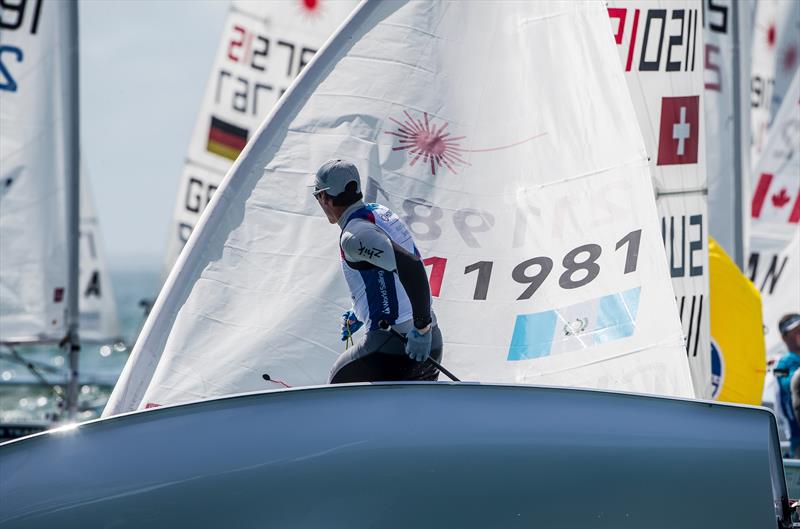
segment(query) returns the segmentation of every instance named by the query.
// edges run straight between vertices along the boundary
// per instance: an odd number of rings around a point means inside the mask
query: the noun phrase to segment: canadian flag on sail
[[[800,223],[800,187],[789,178],[776,177],[773,173],[765,173],[760,174],[752,199],[752,218],[775,222]]]

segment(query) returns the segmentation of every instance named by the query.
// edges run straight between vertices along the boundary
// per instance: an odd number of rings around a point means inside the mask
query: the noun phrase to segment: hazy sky
[[[108,258],[113,268],[145,267],[157,270],[161,266],[180,173],[229,5],[228,0],[80,0],[80,59],[82,142]]]

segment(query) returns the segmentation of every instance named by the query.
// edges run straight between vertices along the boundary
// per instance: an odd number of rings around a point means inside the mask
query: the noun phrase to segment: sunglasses
[[[328,187],[320,189],[315,189],[312,193],[315,198],[319,199],[320,195],[324,192],[330,188]]]

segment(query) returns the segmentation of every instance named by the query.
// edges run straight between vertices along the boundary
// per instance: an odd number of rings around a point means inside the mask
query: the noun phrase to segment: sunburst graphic
[[[398,146],[393,147],[393,151],[407,150],[409,154],[413,157],[409,165],[414,166],[421,158],[424,163],[429,163],[432,174],[436,175],[436,169],[444,166],[456,173],[455,164],[469,164],[461,156],[463,149],[458,142],[466,137],[464,136],[453,137],[449,132],[444,132],[448,125],[446,122],[439,127],[430,123],[427,113],[423,113],[423,119],[413,119],[405,110],[406,121],[401,122],[393,118],[388,118],[400,127],[397,131],[389,131],[385,133],[400,138]]]
[[[299,9],[302,16],[306,18],[313,19],[321,17],[324,9],[323,5],[323,0],[297,0]]]
[[[461,145],[461,141],[467,136],[451,136],[450,132],[445,132],[448,122],[439,126],[432,124],[427,112],[423,112],[422,119],[415,119],[405,110],[406,119],[402,122],[390,117],[389,120],[395,123],[399,128],[395,131],[386,131],[385,133],[399,138],[398,146],[392,148],[393,151],[407,151],[411,157],[410,165],[414,166],[420,159],[430,166],[431,174],[436,175],[437,168],[445,167],[457,174],[456,165],[472,165],[462,157],[464,153],[479,153],[502,150],[515,147],[546,135],[546,132],[539,133],[518,141],[509,144],[485,148],[467,148]]]

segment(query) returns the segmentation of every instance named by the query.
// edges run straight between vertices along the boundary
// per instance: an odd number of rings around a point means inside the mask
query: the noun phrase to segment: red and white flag
[[[796,175],[786,173],[776,174],[766,172],[759,175],[753,194],[751,216],[755,219],[759,219],[770,222],[786,222],[792,224],[800,223],[800,186],[797,181]]]
[[[698,157],[699,121],[699,96],[689,96],[685,97],[662,97],[661,106],[657,165],[692,164],[697,163]]]

